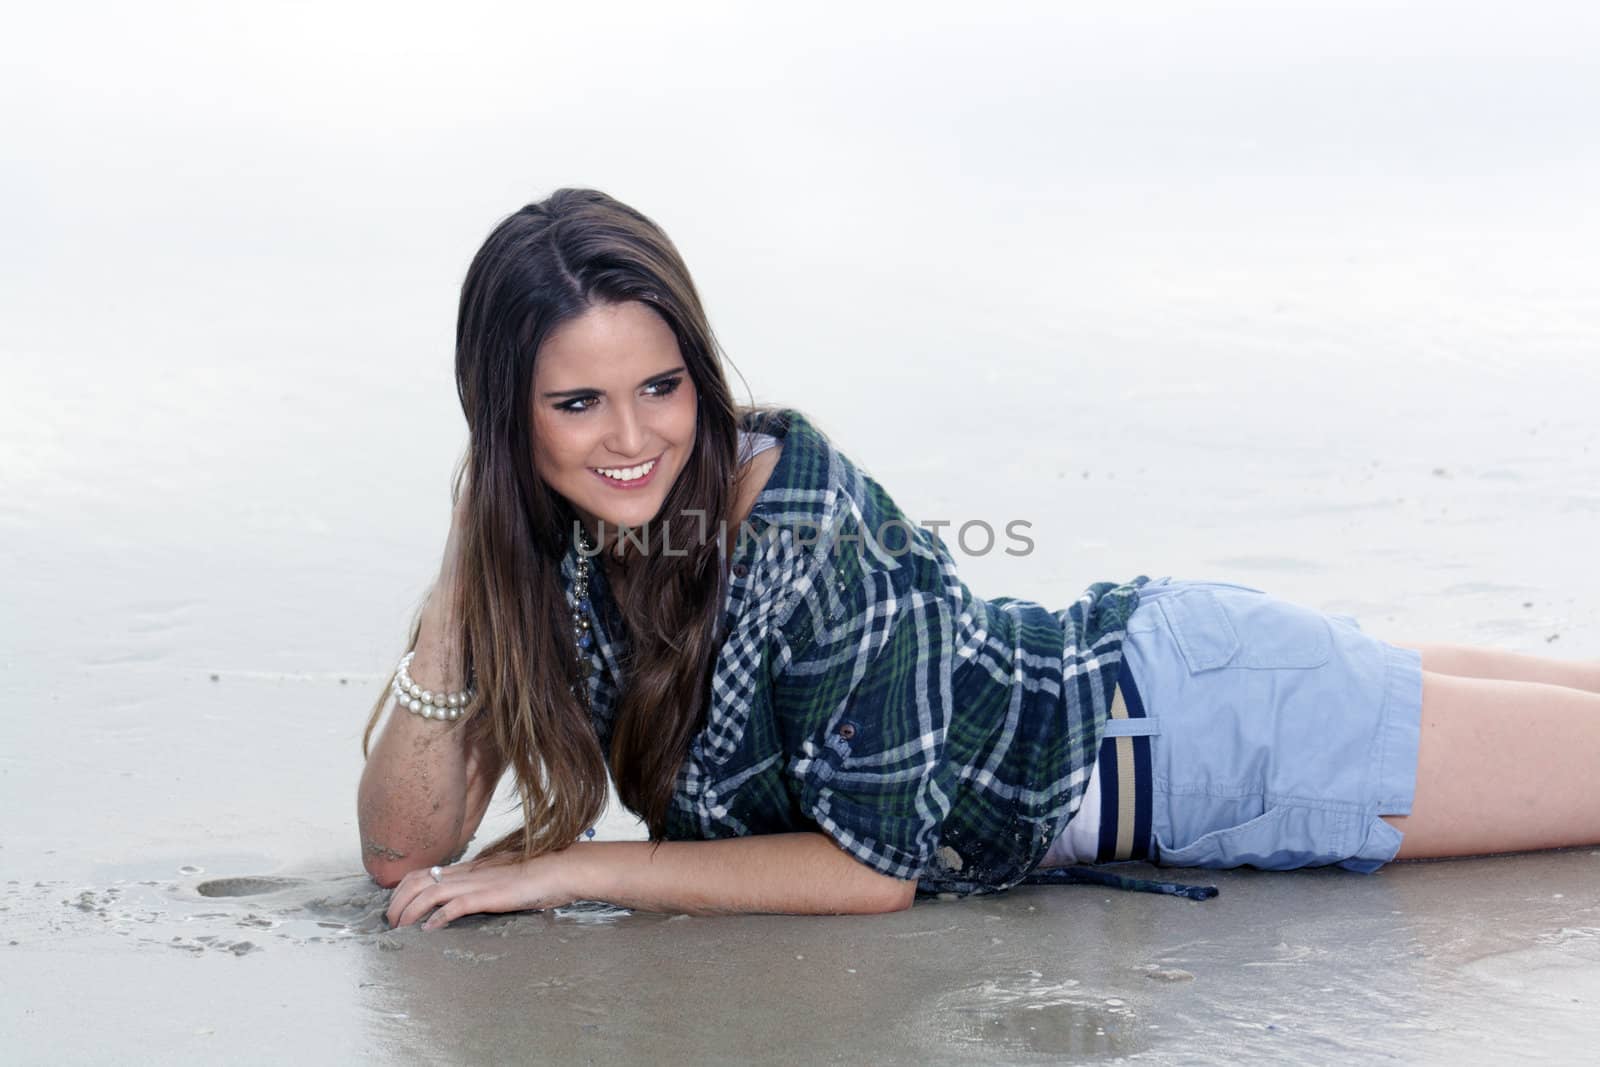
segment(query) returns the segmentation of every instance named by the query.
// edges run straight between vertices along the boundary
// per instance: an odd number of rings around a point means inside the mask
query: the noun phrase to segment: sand
[[[227,880],[192,871],[175,877],[14,885],[4,964],[9,992],[0,1011],[12,1061],[96,1061],[128,1048],[139,1058],[339,1061],[353,1057],[451,1062],[549,1061],[566,1062],[1057,1062],[1066,1057],[1209,1063],[1251,1060],[1487,1062],[1509,1055],[1568,1058],[1592,1036],[1600,997],[1600,852],[1588,850],[1525,857],[1396,865],[1373,878],[1330,871],[1210,875],[1223,894],[1207,904],[1087,889],[1027,888],[980,900],[923,903],[904,913],[874,917],[702,917],[633,914],[600,905],[461,920],[445,931],[385,930],[383,892],[359,876],[329,872]]]

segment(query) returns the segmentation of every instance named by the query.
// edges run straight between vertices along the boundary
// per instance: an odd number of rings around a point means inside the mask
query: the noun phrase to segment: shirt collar
[[[828,488],[834,465],[831,445],[818,429],[798,411],[791,409],[750,411],[740,421],[739,427],[749,432],[764,433],[779,439],[783,446],[773,471],[766,485],[756,498],[746,522],[754,533],[760,534],[783,513],[792,513],[798,510],[818,510]]]

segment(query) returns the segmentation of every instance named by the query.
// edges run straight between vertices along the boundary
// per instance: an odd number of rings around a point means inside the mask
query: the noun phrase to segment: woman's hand
[[[441,868],[441,881],[435,883],[428,869],[412,870],[394,888],[385,916],[392,928],[416,923],[433,910],[422,929],[440,929],[461,915],[537,910],[568,905],[578,898],[567,886],[568,858],[565,850],[522,861],[504,854]]]

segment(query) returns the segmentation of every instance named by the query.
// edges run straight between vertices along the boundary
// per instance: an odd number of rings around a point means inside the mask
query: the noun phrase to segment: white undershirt
[[[1099,835],[1101,823],[1101,786],[1098,758],[1079,808],[1050,848],[1039,867],[1065,866],[1095,862],[1099,848]]]
[[[753,433],[739,430],[739,446],[738,465],[742,466],[761,453],[775,446],[780,442],[773,436],[761,433]]]

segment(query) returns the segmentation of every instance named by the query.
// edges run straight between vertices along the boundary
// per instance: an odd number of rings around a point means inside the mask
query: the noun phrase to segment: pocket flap
[[[1320,613],[1263,594],[1228,588],[1190,588],[1157,601],[1192,673],[1224,667],[1263,670],[1318,668],[1329,660],[1332,651],[1330,622]]]
[[[1184,589],[1156,601],[1167,618],[1169,627],[1191,671],[1196,672],[1226,666],[1238,652],[1240,644],[1235,628],[1214,593],[1207,589]]]

